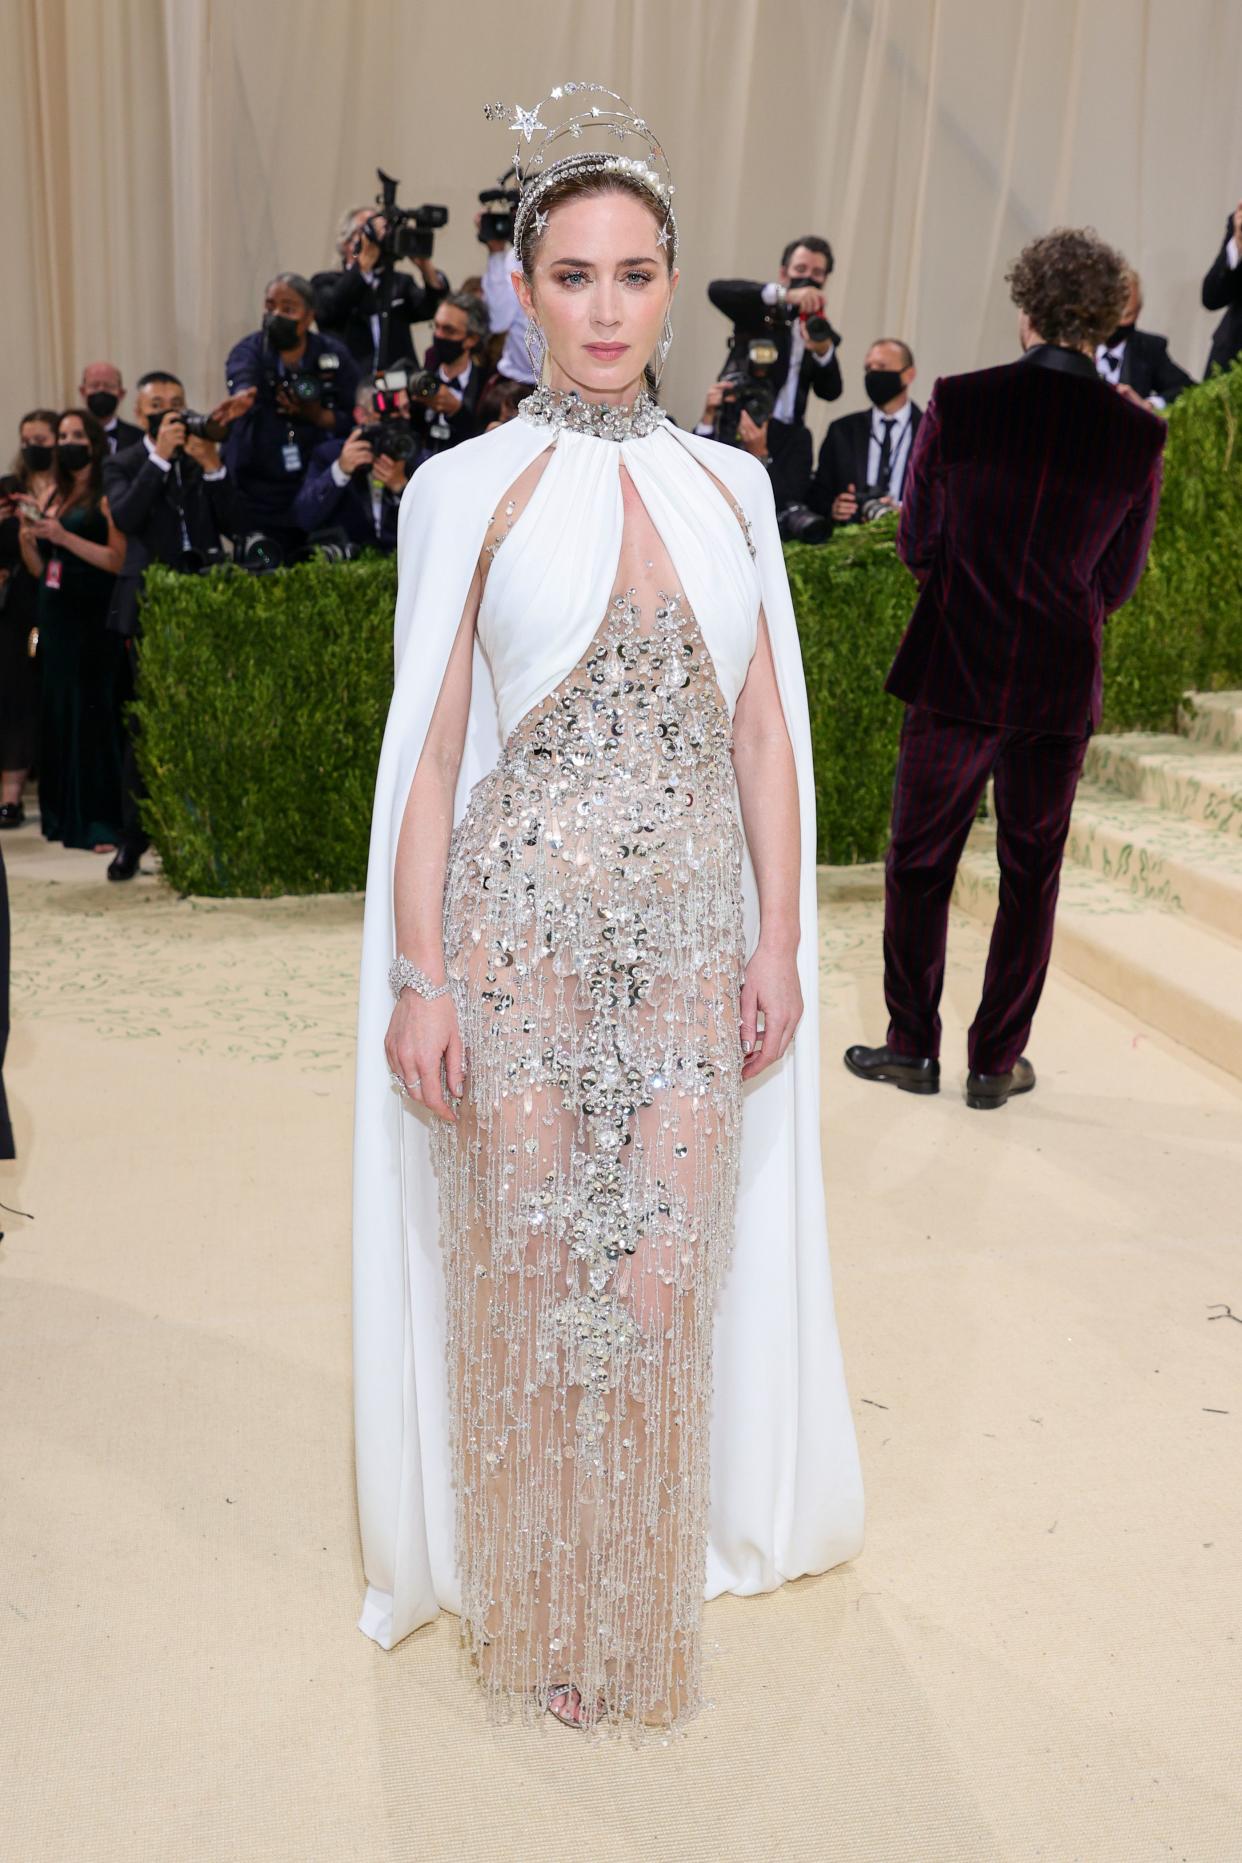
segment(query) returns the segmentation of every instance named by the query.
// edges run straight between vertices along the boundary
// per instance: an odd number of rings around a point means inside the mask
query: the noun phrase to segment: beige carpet
[[[1242,1327],[1210,1303],[1241,1309],[1242,1087],[1073,983],[1053,978],[1035,1032],[1040,1091],[993,1116],[966,1112],[956,1072],[984,953],[978,926],[957,917],[945,1011],[949,1090],[928,1103],[853,1082],[837,1059],[848,1040],[882,1038],[878,906],[860,900],[827,912],[825,1136],[838,1305],[869,1490],[868,1544],[854,1565],[761,1598],[709,1605],[714,1707],[679,1748],[591,1751],[567,1728],[489,1731],[458,1666],[455,1619],[446,1615],[386,1656],[354,1628],[362,1594],[351,1465],[348,1212],[357,901],[178,902],[151,878],[108,886],[102,857],[45,849],[32,827],[5,836],[15,915],[15,1023],[7,1071],[22,1159],[0,1168],[4,1239],[0,1246],[1,1856],[21,1863],[385,1863],[413,1859],[849,1859],[849,1863],[1234,1862],[1242,1855],[1240,1575]]]

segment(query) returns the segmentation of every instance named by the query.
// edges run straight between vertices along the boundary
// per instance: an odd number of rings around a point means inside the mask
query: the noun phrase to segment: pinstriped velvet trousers
[[[948,913],[957,867],[989,775],[993,776],[1001,889],[980,1003],[968,1036],[968,1065],[980,1073],[1006,1073],[1023,1051],[1043,987],[1051,951],[1063,852],[1090,731],[1078,737],[964,721],[912,704],[904,717],[894,787],[891,839],[886,858],[884,954],[886,1000],[890,1016],[887,1045],[897,1054],[938,1058],[941,1034],[939,1006],[943,985]]]

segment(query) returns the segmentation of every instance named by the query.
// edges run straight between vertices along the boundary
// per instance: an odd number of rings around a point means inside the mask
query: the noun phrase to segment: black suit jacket
[[[429,454],[445,451],[467,439],[474,438],[479,431],[478,405],[484,390],[492,378],[493,372],[476,352],[472,356],[472,367],[463,393],[455,384],[441,384],[462,395],[462,405],[456,414],[442,416],[450,429],[448,438],[436,438],[431,431],[432,426],[440,423],[441,417],[423,403],[411,403],[411,424],[421,449]],[[434,374],[438,367],[429,345],[424,356],[422,366]]]
[[[868,409],[843,416],[831,423],[821,446],[808,503],[823,516],[831,518],[832,505],[837,495],[853,485],[860,498],[867,483],[867,466],[872,413]],[[907,479],[922,413],[918,405],[911,402],[910,442],[906,460]]]
[[[374,285],[368,285],[356,266],[318,274],[312,279],[318,328],[344,343],[364,374],[417,355],[412,325],[430,320],[450,289],[447,279],[443,288],[429,287],[411,275],[385,265],[376,275]],[[380,343],[377,351],[373,337],[371,319],[377,312],[380,318]]]
[[[105,430],[105,440],[109,453],[114,455],[136,444],[143,436],[144,430],[135,424],[126,421],[118,416],[115,427],[112,431]]]
[[[1231,215],[1219,254],[1203,280],[1201,296],[1204,308],[1208,310],[1223,310],[1225,314],[1213,334],[1205,375],[1215,367],[1225,368],[1242,350],[1242,264],[1231,268],[1225,251],[1233,232]]]
[[[1120,381],[1130,386],[1145,400],[1156,394],[1168,405],[1186,388],[1193,385],[1193,378],[1172,359],[1168,352],[1168,339],[1160,335],[1135,329],[1127,337],[1123,354]]]
[[[381,532],[377,535],[368,473],[353,473],[345,487],[338,487],[331,474],[331,466],[339,457],[345,442],[336,439],[323,442],[313,455],[293,510],[296,522],[309,533],[335,527],[343,529],[351,542],[388,553],[396,550],[400,495],[385,488],[380,499]],[[406,483],[422,457],[416,454],[410,461]]]
[[[779,393],[788,376],[792,343],[789,321],[773,307],[769,307],[762,298],[762,283],[742,280],[712,280],[708,287],[709,301],[735,325],[725,368],[740,367],[745,361],[747,343],[758,335],[770,336],[778,348],[778,358],[770,378]],[[803,353],[793,412],[794,423],[803,422],[808,395],[813,392],[820,398],[832,402],[844,392],[839,362],[840,335],[832,329],[834,352],[828,363],[820,364],[808,350]]]
[[[154,561],[176,566],[184,548],[176,501],[178,490],[173,468],[164,473],[151,460],[143,441],[103,461],[104,488],[114,521],[127,538],[126,559],[116,581],[107,626],[125,637],[140,635],[139,594],[147,566]],[[205,553],[220,546],[222,535],[231,535],[236,521],[235,492],[231,476],[207,482],[200,464],[185,455],[179,462],[184,515],[192,549]]]

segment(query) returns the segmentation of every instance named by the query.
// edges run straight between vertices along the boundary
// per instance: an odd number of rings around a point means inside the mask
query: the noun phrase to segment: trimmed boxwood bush
[[[141,810],[170,882],[181,893],[252,896],[360,890],[364,886],[375,773],[391,689],[391,634],[396,578],[394,559],[368,554],[346,565],[315,562],[255,577],[229,566],[195,578],[155,569],[147,576],[138,701],[139,751],[150,795]],[[1170,410],[1162,506],[1147,572],[1134,598],[1105,629],[1105,729],[1171,730],[1184,692],[1242,686],[1242,363],[1184,394]],[[784,546],[806,671],[815,761],[820,860],[841,864],[877,859],[885,847],[901,707],[883,692],[883,681],[915,601],[915,583],[894,552],[895,519],[838,532],[826,546]]]

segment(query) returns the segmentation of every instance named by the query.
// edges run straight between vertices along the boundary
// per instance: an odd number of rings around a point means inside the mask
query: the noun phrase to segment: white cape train
[[[395,952],[393,873],[404,807],[490,519],[510,485],[545,447],[557,449],[495,566],[523,533],[539,550],[539,600],[519,666],[489,663],[481,624],[474,643],[472,700],[453,813],[460,820],[471,788],[493,767],[512,722],[570,671],[602,621],[618,563],[624,514],[618,472],[623,463],[667,549],[710,652],[731,713],[744,680],[763,607],[796,765],[801,815],[800,943],[797,958],[804,1008],[794,1039],[781,1060],[745,1087],[735,1255],[716,1304],[711,1448],[711,1495],[705,1596],[759,1593],[853,1557],[863,1542],[863,1487],[834,1314],[821,1169],[819,1017],[815,805],[808,709],[799,643],[768,474],[747,453],[663,423],[652,433],[623,441],[518,418],[442,454],[418,470],[403,496],[399,521],[394,690],[377,775],[363,930],[356,1080],[353,1203],[353,1323],[357,1491],[366,1592],[359,1628],[387,1650],[445,1609],[460,1613],[448,1444],[444,1293],[435,1180],[429,1156],[429,1113],[402,1100],[391,1084],[383,1044],[393,1005],[386,974]],[[759,929],[757,886],[748,850],[743,864],[745,942],[752,951]],[[753,562],[737,522],[703,466],[727,487],[749,520]]]

